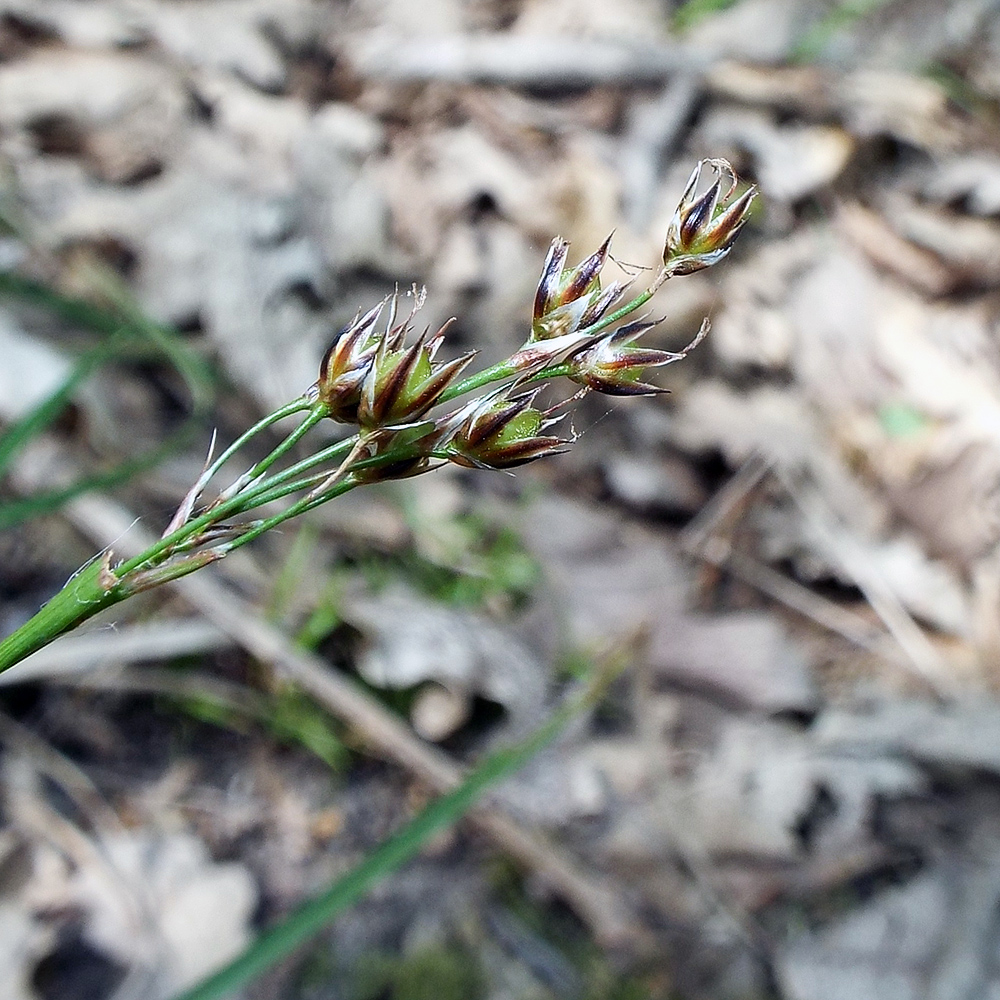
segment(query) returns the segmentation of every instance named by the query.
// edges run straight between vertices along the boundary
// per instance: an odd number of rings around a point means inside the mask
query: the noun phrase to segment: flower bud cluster
[[[450,321],[432,336],[426,331],[409,347],[405,346],[411,320],[422,303],[422,297],[417,297],[413,312],[407,321],[393,326],[396,301],[394,295],[352,322],[337,338],[324,356],[314,392],[329,417],[340,422],[356,424],[368,431],[388,425],[417,420],[429,411],[475,356],[472,351],[449,362],[437,363],[435,359]],[[390,316],[386,329],[380,333],[374,328],[388,303]]]
[[[730,163],[720,159],[701,160],[693,170],[681,199],[668,227],[663,256],[663,264],[669,275],[684,275],[709,267],[723,259],[729,252],[747,219],[757,191],[752,186],[735,200],[730,201],[738,186],[738,181]],[[715,180],[701,197],[695,197],[703,169],[707,165],[715,174]],[[725,195],[721,195],[723,178],[729,178],[729,186]]]
[[[532,326],[529,343],[557,339],[576,332],[597,322],[621,296],[625,286],[615,281],[602,291],[600,273],[607,261],[611,235],[595,253],[573,268],[564,267],[570,243],[558,237],[552,241],[543,268],[534,301]]]
[[[554,409],[542,411],[532,406],[539,391],[518,392],[516,387],[504,386],[499,390],[472,401],[443,423],[437,447],[444,450],[450,461],[470,468],[505,469],[525,464],[538,458],[563,452],[573,441],[542,433],[563,418],[553,416]]]
[[[442,363],[435,360],[449,323],[432,336],[426,332],[407,347],[411,319],[423,302],[420,295],[407,321],[395,324],[396,296],[388,298],[348,326],[327,352],[312,392],[325,417],[359,426],[366,456],[353,474],[358,482],[406,475],[428,468],[435,460],[482,468],[507,469],[564,450],[572,441],[545,433],[559,418],[535,405],[539,381],[564,376],[587,390],[613,395],[648,395],[666,391],[644,380],[645,369],[662,367],[686,356],[709,331],[706,320],[694,341],[680,353],[641,347],[637,342],[656,323],[643,319],[615,327],[615,322],[640,307],[667,278],[707,268],[727,255],[745,221],[756,193],[752,187],[735,199],[737,180],[728,162],[708,159],[697,164],[668,228],[661,268],[650,288],[614,311],[629,282],[601,283],[601,273],[609,258],[610,237],[591,255],[574,267],[566,267],[570,244],[557,237],[550,246],[535,294],[530,332],[523,346],[503,363],[458,383],[475,352]],[[491,382],[504,383],[442,417],[428,417],[433,407]],[[695,195],[706,167],[715,174],[706,193]],[[389,320],[378,330],[380,318],[387,310]],[[723,195],[723,178],[731,182]]]
[[[668,391],[663,388],[641,381],[645,369],[664,366],[684,358],[708,333],[709,323],[706,318],[695,340],[680,352],[670,352],[633,346],[643,333],[655,326],[654,322],[638,321],[620,327],[571,357],[573,371],[568,375],[572,380],[594,391],[617,396],[652,395]]]

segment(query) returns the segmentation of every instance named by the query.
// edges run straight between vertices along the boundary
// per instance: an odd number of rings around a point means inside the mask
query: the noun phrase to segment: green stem
[[[0,643],[0,673],[98,612],[136,593],[183,577],[222,557],[290,518],[306,512],[360,485],[356,480],[344,480],[318,496],[307,495],[281,512],[253,523],[237,538],[166,565],[156,565],[161,559],[177,553],[180,547],[203,529],[227,517],[281,498],[315,483],[322,475],[288,481],[290,475],[304,470],[348,450],[354,443],[348,438],[307,459],[246,494],[241,494],[207,512],[114,569],[117,582],[108,587],[101,584],[101,576],[91,566],[79,574],[31,619]],[[360,460],[357,465],[364,468],[392,463],[412,456],[412,448]]]
[[[451,386],[442,393],[438,400],[439,403],[444,403],[496,381],[500,381],[518,374],[518,370],[505,361],[498,363]]]
[[[439,398],[439,402],[447,402],[492,383],[519,375],[519,369],[507,361],[503,361],[467,378],[445,390]],[[612,313],[580,331],[581,337],[595,334],[628,315],[651,299],[663,282],[663,277],[658,277],[651,287]],[[553,367],[535,375],[528,381],[534,381],[568,373]]]
[[[560,377],[569,376],[576,373],[576,367],[568,363],[562,363],[544,369],[529,377],[526,382],[530,383],[548,380]]]
[[[76,627],[105,608],[113,605],[128,596],[111,577],[104,558],[98,557],[82,569],[24,625],[0,642],[0,673],[50,642],[57,636]]]
[[[153,567],[202,530],[227,518],[301,488],[303,483],[288,483],[296,474],[351,448],[349,440],[336,444],[284,471],[267,482],[245,491],[205,512],[113,570],[119,582],[108,587],[106,579],[91,566],[76,576],[32,618],[0,643],[0,673],[4,670],[104,609],[128,597],[134,590],[125,578],[131,573]],[[276,460],[293,446],[324,414],[319,408],[311,408],[309,416],[257,467]],[[191,557],[163,570],[163,574],[154,578],[157,584],[183,576],[204,565],[205,557]],[[301,398],[269,415],[243,436],[243,440],[284,416],[304,409]]]
[[[664,279],[658,278],[651,287],[623,306],[581,331],[581,334],[592,335],[604,329],[633,312],[650,300],[662,284]]]
[[[487,788],[520,769],[559,734],[572,719],[598,702],[619,669],[607,669],[597,673],[580,693],[566,702],[548,721],[521,743],[492,754],[473,770],[457,788],[430,804],[367,857],[363,862],[333,883],[325,892],[302,905],[274,927],[265,932],[231,963],[193,988],[178,996],[173,1000],[220,1000],[246,985],[315,936],[342,911],[362,897],[376,882],[397,870],[416,855],[432,836],[452,825],[464,816]]]
[[[322,499],[307,495],[283,511],[254,523],[249,529],[230,541],[225,542],[215,548],[224,555],[254,540],[262,534],[287,520],[303,513],[317,505],[316,500],[321,503],[343,494],[358,484],[350,481],[340,483],[322,495]]]
[[[309,408],[312,404],[302,396],[292,402],[267,415],[242,434],[214,460],[203,476],[203,480],[207,484],[210,480],[235,453],[256,435],[285,417]]]
[[[222,492],[221,497],[227,499],[231,496],[237,496],[241,495],[245,486],[253,482],[261,476],[281,457],[286,453],[311,429],[328,414],[326,408],[323,404],[307,404],[310,408],[310,412],[303,422],[282,441],[272,452],[237,480],[235,484]]]
[[[276,496],[271,496],[271,491],[292,481],[294,477],[315,467],[349,452],[354,446],[357,440],[357,435],[353,435],[313,454],[272,476],[252,489],[243,491],[232,499],[242,499],[248,503],[243,509],[248,510],[287,494],[287,491]]]
[[[115,568],[116,575],[122,576],[171,553],[179,543],[184,542],[205,527],[218,523],[231,516],[243,513],[260,505],[259,496],[272,490],[274,486],[300,471],[326,459],[326,454],[343,448],[345,442],[338,443],[284,471],[267,482],[242,491],[205,511],[155,543],[143,552]],[[314,409],[298,428],[255,468],[287,451],[311,427],[321,418]]]
[[[344,478],[316,496],[310,493],[283,511],[254,523],[249,529],[230,541],[222,543],[214,549],[224,555],[246,544],[285,521],[314,509],[362,484],[356,479]],[[362,470],[396,463],[418,457],[421,453],[412,446],[354,461],[346,472],[355,469]],[[309,485],[309,479],[283,485],[280,491],[261,499],[259,505],[281,497]]]

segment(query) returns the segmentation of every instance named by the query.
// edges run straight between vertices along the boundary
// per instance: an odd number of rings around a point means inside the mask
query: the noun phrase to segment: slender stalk
[[[344,441],[304,460],[276,475],[268,481],[242,490],[237,494],[214,505],[161,539],[148,549],[115,568],[116,575],[121,576],[170,554],[178,544],[184,542],[206,527],[259,506],[259,496],[296,474],[326,460],[340,450],[346,450]],[[259,465],[277,458],[291,447],[309,429],[321,418],[311,412],[308,418]]]
[[[206,471],[202,480],[207,484],[210,480],[235,453],[256,435],[285,417],[309,408],[312,404],[304,397],[301,397],[267,415],[242,434],[215,459]]]
[[[254,540],[262,534],[289,519],[299,515],[315,506],[317,498],[309,494],[279,513],[255,522],[249,529],[233,539],[216,546],[215,550],[224,555]],[[338,484],[330,490],[323,493],[319,502],[325,502],[345,493],[359,484],[352,481],[346,481]]]
[[[571,375],[575,373],[575,368],[572,364],[566,363],[551,366],[540,371],[529,377],[525,382],[533,383]]]
[[[96,558],[72,577],[64,587],[27,622],[0,643],[0,672],[9,668],[30,654],[46,645],[59,635],[74,628],[105,608],[113,605],[125,597],[110,573],[104,559]]]
[[[504,360],[451,386],[441,394],[439,402],[447,402],[492,383],[516,376],[520,372],[519,368]],[[636,297],[607,316],[580,331],[581,340],[602,330],[628,315],[649,301],[670,274],[662,270],[649,288]],[[557,370],[555,367],[533,375],[528,381],[536,381],[567,373],[571,369]]]
[[[449,387],[440,396],[438,402],[443,403],[451,401],[460,396],[494,382],[500,381],[518,375],[518,369],[506,362],[500,362]]]
[[[0,643],[0,672],[101,611],[141,590],[183,576],[220,557],[222,553],[197,553],[152,573],[156,565],[186,547],[196,546],[198,533],[231,517],[309,485],[318,477],[296,482],[295,476],[349,449],[351,441],[338,443],[278,474],[269,481],[244,490],[185,523],[135,557],[112,569],[100,560],[84,568],[31,619]],[[288,451],[326,413],[303,397],[265,417],[239,439],[240,444],[284,417],[307,408],[311,411],[306,419],[254,468],[258,475]],[[148,571],[138,579],[130,581],[128,576],[143,570]],[[230,445],[227,458],[237,449]]]
[[[199,544],[198,533],[228,517],[279,499],[308,487],[328,477],[326,471],[299,479],[289,478],[348,450],[357,440],[348,439],[323,450],[244,494],[239,494],[200,516],[113,570],[104,563],[92,564],[79,573],[30,620],[0,643],[0,672],[101,611],[137,593],[183,577],[221,558],[289,519],[304,513],[362,484],[357,479],[343,479],[318,495],[310,493],[276,514],[247,524],[237,537],[199,552],[185,554],[174,562],[164,561]],[[419,454],[411,445],[403,448],[356,461],[351,468],[368,469],[404,461]]]
[[[285,521],[315,508],[363,484],[358,479],[343,478],[319,493],[309,493],[294,504],[268,518],[257,521],[250,528],[233,539],[214,548],[224,555],[246,544]],[[363,470],[392,464],[417,457],[423,454],[412,447],[408,447],[352,462],[350,468],[344,470],[345,475],[354,470]],[[288,484],[272,499],[278,499],[305,486],[308,482],[304,480],[294,484]]]
[[[277,473],[255,487],[240,494],[248,503],[247,510],[279,497],[270,498],[269,491],[290,481],[296,476],[317,466],[335,459],[349,452],[357,442],[357,435],[352,435],[321,450]],[[260,499],[264,495],[268,499]]]
[[[592,335],[597,333],[630,314],[650,300],[663,283],[670,275],[665,271],[661,271],[651,286],[639,295],[618,309],[581,331],[581,334]]]
[[[294,430],[267,456],[220,494],[220,498],[225,500],[240,493],[244,486],[259,478],[280,458],[286,453],[310,430],[327,415],[326,407],[317,403],[311,404],[306,400],[299,400],[297,410],[288,411],[287,407],[281,409],[290,412],[310,408],[309,416]],[[242,439],[234,444],[232,450],[244,443]],[[264,419],[273,422],[268,418]]]

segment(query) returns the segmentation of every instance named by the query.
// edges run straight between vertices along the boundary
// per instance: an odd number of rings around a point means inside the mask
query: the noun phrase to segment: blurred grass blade
[[[65,488],[44,492],[0,505],[0,530],[12,527],[38,516],[52,513],[77,496],[93,490],[109,489],[127,482],[134,476],[153,468],[185,446],[191,439],[200,421],[200,414],[190,418],[154,450],[137,458],[125,461],[103,472],[85,476]]]
[[[721,12],[735,5],[740,0],[686,0],[674,13],[672,19],[672,26],[676,31],[683,32],[689,29],[699,22],[713,15]]]
[[[114,356],[116,352],[113,341],[91,350],[80,356],[63,384],[25,416],[8,427],[0,436],[0,475],[5,470],[18,450],[57,419],[67,404],[74,389],[96,368]]]
[[[462,818],[487,788],[521,768],[558,735],[571,720],[598,701],[623,664],[602,666],[578,695],[569,699],[547,722],[521,743],[492,754],[476,767],[456,789],[430,804],[358,865],[336,881],[322,894],[304,904],[275,926],[265,932],[231,963],[193,988],[178,996],[174,1000],[218,1000],[243,987],[304,944],[361,897],[378,881],[394,872],[416,855],[429,839]]]
[[[171,362],[184,379],[195,410],[203,409],[207,405],[204,398],[213,394],[213,388],[217,379],[209,364],[192,351],[171,326],[157,323],[145,316],[116,280],[109,277],[103,269],[94,268],[95,282],[114,305],[113,310],[85,300],[65,295],[44,284],[7,271],[0,271],[0,295],[20,300],[46,309],[66,322],[110,337],[119,335],[149,342]]]
[[[793,60],[801,62],[811,62],[819,59],[836,36],[850,28],[858,21],[886,4],[890,0],[846,0],[834,7],[817,23],[803,34],[796,43],[791,53]]]
[[[8,528],[36,516],[50,513],[84,492],[116,486],[153,467],[186,444],[214,400],[216,379],[209,365],[184,343],[175,330],[146,318],[113,279],[95,269],[100,288],[115,305],[111,310],[87,301],[67,296],[45,285],[9,272],[0,272],[0,296],[10,296],[46,309],[66,322],[104,335],[106,339],[80,356],[69,376],[60,387],[26,416],[0,434],[0,475],[8,466],[20,449],[57,419],[79,384],[104,363],[134,356],[136,349],[146,343],[156,355],[166,358],[182,378],[191,400],[191,414],[183,425],[154,450],[138,458],[125,461],[107,470],[83,477],[74,484],[0,506],[0,529]]]
[[[121,318],[89,302],[64,295],[44,284],[21,276],[9,271],[0,271],[0,296],[18,299],[43,308],[70,324],[77,325],[95,332],[111,335],[120,331],[122,326]]]

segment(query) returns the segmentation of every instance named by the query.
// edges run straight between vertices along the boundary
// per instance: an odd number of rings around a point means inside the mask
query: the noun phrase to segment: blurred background
[[[731,256],[714,269],[671,281],[655,296],[650,346],[679,351],[709,314],[713,332],[687,360],[660,373],[670,395],[622,401],[591,395],[575,409],[573,449],[510,475],[455,469],[353,493],[228,558],[203,602],[167,588],[139,597],[0,679],[0,999],[167,998],[233,956],[257,932],[346,870],[440,789],[419,753],[453,769],[534,729],[574,680],[611,658],[628,664],[607,699],[489,799],[488,811],[442,837],[244,995],[309,1000],[976,1000],[1000,996],[1000,297],[1000,10],[989,0],[192,0],[0,0],[0,431],[0,635],[20,626],[95,550],[162,527],[199,473],[214,429],[228,443],[262,414],[306,390],[335,331],[393,289],[426,284],[425,324],[456,318],[448,345],[496,362],[525,340],[538,273],[551,238],[565,236],[576,263],[614,231],[614,259],[648,269],[658,263],[669,217],[698,158],[725,156],[762,195]],[[388,751],[321,683],[323,670],[361,683],[405,735]],[[251,635],[259,617],[287,638],[265,654]]]

